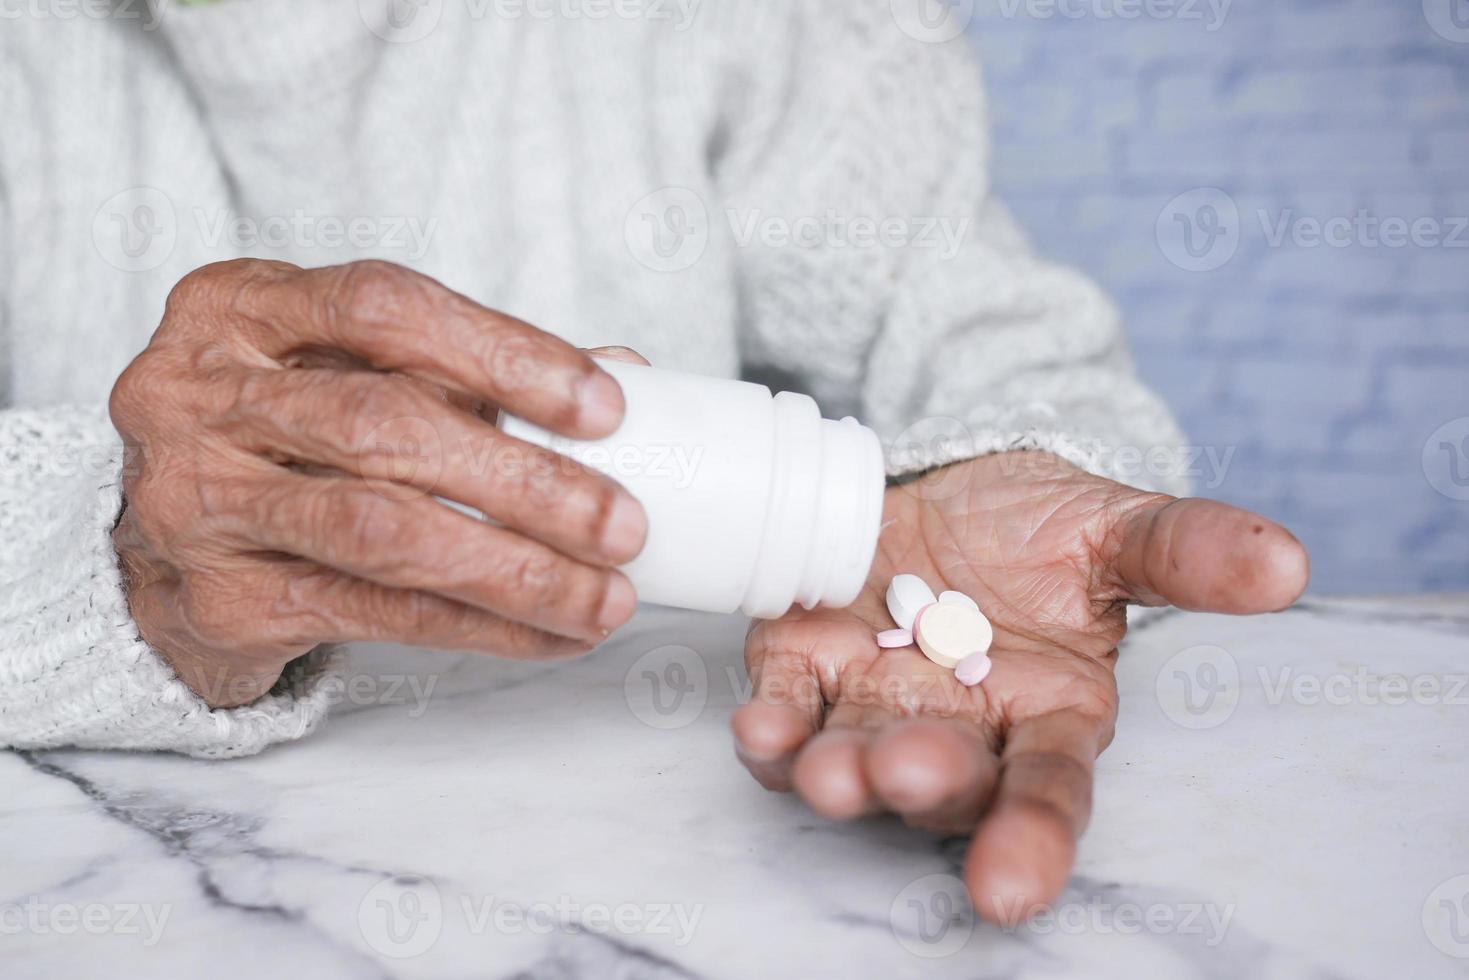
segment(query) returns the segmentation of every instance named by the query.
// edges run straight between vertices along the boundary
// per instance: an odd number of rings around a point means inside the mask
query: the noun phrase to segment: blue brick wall
[[[1316,591],[1469,590],[1469,0],[1056,0],[977,0],[971,29],[985,62],[994,120],[996,185],[1044,253],[1086,269],[1109,289],[1125,311],[1141,370],[1177,410],[1193,445],[1234,454],[1214,495],[1261,511],[1295,528],[1313,552]]]

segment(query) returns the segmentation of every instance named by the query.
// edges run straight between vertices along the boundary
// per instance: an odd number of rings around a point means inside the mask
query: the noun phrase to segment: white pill
[[[986,617],[978,611],[960,603],[940,603],[925,609],[915,628],[915,637],[921,651],[935,664],[950,669],[957,667],[959,663],[974,655],[987,653],[993,639],[992,627]]]
[[[886,594],[887,608],[900,629],[912,629],[917,612],[937,601],[932,589],[917,575],[903,574],[894,577],[891,581]]]
[[[976,601],[967,595],[959,592],[950,590],[940,593],[937,601],[940,603],[957,603],[965,605],[979,612],[979,607]]]

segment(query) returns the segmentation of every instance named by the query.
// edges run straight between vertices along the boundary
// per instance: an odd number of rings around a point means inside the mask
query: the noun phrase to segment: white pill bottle
[[[626,402],[625,420],[614,434],[595,442],[568,439],[502,413],[499,425],[505,433],[574,459],[619,481],[643,504],[650,526],[644,551],[624,568],[641,601],[690,609],[774,619],[795,605],[843,607],[857,600],[872,564],[880,529],[885,481],[883,454],[876,433],[849,418],[839,422],[823,419],[813,398],[788,391],[775,395],[765,386],[604,360],[601,365],[620,382]]]

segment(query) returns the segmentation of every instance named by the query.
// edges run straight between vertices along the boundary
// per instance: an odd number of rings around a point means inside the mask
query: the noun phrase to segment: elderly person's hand
[[[605,436],[620,424],[624,406],[619,385],[585,353],[538,329],[482,307],[415,272],[375,261],[310,271],[278,262],[240,260],[201,268],[177,284],[152,342],[119,379],[111,398],[111,415],[127,446],[125,509],[114,536],[139,631],[212,706],[242,705],[268,690],[287,663],[322,642],[377,639],[527,658],[561,657],[585,652],[632,615],[636,602],[631,583],[613,567],[637,555],[647,530],[643,508],[611,479],[499,433],[491,422],[499,408],[572,438]],[[434,496],[475,508],[500,523],[492,525],[450,508]]]
[[[892,811],[916,826],[954,835],[975,832],[964,875],[976,910],[993,922],[1017,923],[1060,896],[1090,811],[1094,759],[1110,740],[1118,703],[1113,672],[1130,602],[1236,614],[1278,610],[1291,604],[1307,585],[1308,563],[1304,548],[1283,527],[1222,503],[1147,493],[1090,475],[1046,453],[1013,453],[986,457],[937,471],[921,484],[888,490],[880,550],[865,592],[850,609],[801,611],[753,627],[745,650],[755,695],[734,717],[737,748],[744,763],[766,788],[797,791],[814,809],[836,820]],[[993,669],[981,686],[968,689],[914,648],[879,650],[874,632],[894,627],[885,606],[885,586],[897,573],[917,573],[936,591],[953,589],[973,597],[994,624]]]

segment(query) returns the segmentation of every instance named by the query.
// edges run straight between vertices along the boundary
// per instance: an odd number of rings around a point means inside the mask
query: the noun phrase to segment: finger
[[[751,679],[751,700],[736,711],[731,721],[737,757],[762,786],[770,790],[785,792],[793,789],[792,770],[797,753],[820,728],[826,705],[819,681],[804,650],[799,623],[770,621],[755,623],[746,640],[746,657]]]
[[[965,720],[936,718],[897,721],[880,730],[866,756],[867,778],[882,803],[917,828],[944,833],[960,833],[970,831],[989,802],[999,774],[999,762],[976,725]]]
[[[587,353],[591,356],[599,359],[619,361],[647,366],[651,366],[651,362],[637,351],[629,347],[617,345],[618,346],[605,346],[587,349]]]
[[[814,811],[832,820],[850,820],[880,812],[880,803],[866,773],[865,755],[873,734],[872,729],[835,716],[860,709],[839,707],[833,710],[834,722],[811,738],[797,754],[792,771],[792,786]]]
[[[570,556],[590,563],[618,565],[631,560],[642,550],[648,525],[642,505],[615,481],[554,452],[506,436],[484,420],[453,407],[427,387],[404,376],[361,371],[263,369],[244,372],[222,421],[237,441],[259,454],[321,464],[366,478],[394,499],[410,494],[409,487],[465,504]]]
[[[253,336],[265,355],[280,360],[312,346],[343,350],[378,369],[396,371],[488,401],[521,418],[561,434],[578,438],[600,438],[617,429],[625,407],[620,387],[588,354],[558,338],[505,314],[485,308],[424,275],[391,263],[369,261],[311,270],[255,264],[242,284],[235,283],[235,312],[254,327]],[[207,283],[211,275],[240,275],[228,264],[200,270],[187,279]]]
[[[259,589],[269,604],[258,621],[268,626],[271,641],[290,646],[337,642],[374,641],[401,643],[443,650],[486,653],[513,659],[534,660],[560,659],[585,654],[593,645],[585,641],[549,633],[460,602],[420,590],[396,589],[369,582],[302,559],[277,563],[273,571],[277,586]]]
[[[426,496],[394,501],[369,489],[365,483],[347,478],[310,477],[280,472],[267,479],[243,482],[214,495],[232,534],[252,547],[306,558],[350,575],[393,588],[432,592],[550,632],[596,642],[629,620],[637,601],[630,582],[619,571],[587,566],[517,533],[470,518]]]
[[[1122,518],[1120,542],[1107,566],[1108,586],[1113,595],[1147,605],[1171,604],[1184,609],[1239,614],[1275,611],[1288,607],[1304,592],[1309,578],[1309,559],[1301,543],[1285,528],[1253,513],[1222,503],[1198,498],[1152,503]]]
[[[1105,725],[1078,710],[1065,709],[1018,723],[1008,733],[993,804],[978,828],[966,859],[965,878],[976,911],[990,921],[1011,926],[1024,921],[1061,895],[1075,860],[1077,841],[1090,815],[1094,764]]]

